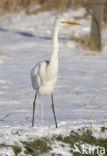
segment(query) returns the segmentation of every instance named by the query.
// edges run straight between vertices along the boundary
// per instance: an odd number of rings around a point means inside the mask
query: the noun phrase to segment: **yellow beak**
[[[80,25],[80,23],[72,22],[66,21],[62,21],[62,23],[64,23],[74,25]]]

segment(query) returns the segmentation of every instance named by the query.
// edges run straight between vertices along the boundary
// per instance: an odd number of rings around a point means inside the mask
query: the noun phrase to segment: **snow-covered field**
[[[71,40],[72,34],[79,36],[81,36],[90,31],[90,16],[86,19],[76,20],[73,18],[78,15],[82,17],[86,11],[83,9],[81,9],[77,11],[71,11],[63,15],[66,20],[76,21],[82,24],[79,26],[65,26],[61,27],[59,35],[60,48],[59,65],[59,72],[58,79],[54,93],[55,106],[57,119],[59,128],[56,130],[55,128],[53,116],[51,108],[51,100],[49,96],[45,97],[38,97],[35,118],[35,126],[33,129],[31,126],[32,112],[32,104],[35,93],[31,86],[30,73],[33,66],[40,61],[49,59],[51,54],[52,48],[51,46],[52,42],[52,28],[56,15],[55,11],[41,13],[37,15],[26,15],[22,13],[11,15],[6,15],[0,19],[0,144],[4,143],[11,144],[21,139],[24,140],[28,139],[29,137],[49,135],[53,133],[67,133],[72,129],[80,127],[86,125],[92,125],[96,127],[100,125],[107,125],[107,56],[107,29],[103,33],[103,41],[105,45],[103,53],[98,53],[100,52],[94,54],[86,52],[84,50],[77,47],[75,42]],[[2,149],[0,153],[2,155],[6,155],[13,156],[12,151],[8,149]],[[20,135],[15,135],[16,131],[20,131]]]

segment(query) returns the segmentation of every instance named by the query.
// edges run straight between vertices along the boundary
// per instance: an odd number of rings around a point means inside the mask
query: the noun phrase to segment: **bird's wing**
[[[32,85],[35,90],[38,90],[40,88],[41,84],[41,80],[39,72],[39,68],[40,68],[39,64],[37,65],[32,69],[31,74]]]
[[[49,61],[46,60],[46,61],[41,62],[34,67],[31,72],[32,84],[33,88],[36,90],[37,90],[42,86],[47,83],[47,82],[52,81],[55,79],[56,82],[56,75],[57,75],[55,71],[54,70],[54,69],[47,70],[49,65]]]
[[[49,61],[44,61],[40,63],[39,66],[38,74],[40,75],[41,83],[46,80],[47,80],[46,70],[49,63]]]
[[[35,90],[38,90],[41,86],[42,84],[43,86],[44,81],[48,80],[47,79],[46,74],[46,69],[49,63],[49,61],[44,61],[42,62],[41,62],[35,65],[31,72],[32,85]]]

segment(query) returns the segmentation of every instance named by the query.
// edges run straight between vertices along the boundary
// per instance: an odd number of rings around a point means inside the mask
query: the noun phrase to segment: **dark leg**
[[[53,98],[53,94],[51,94],[52,104],[52,109],[54,117],[56,128],[58,127],[57,125],[56,114],[55,116],[54,104]]]
[[[35,109],[36,103],[37,91],[34,98],[33,106],[33,110],[32,123],[32,128],[34,125],[34,119]]]

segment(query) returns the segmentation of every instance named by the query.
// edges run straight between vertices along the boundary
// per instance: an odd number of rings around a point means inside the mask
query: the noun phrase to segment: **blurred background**
[[[102,51],[103,47],[102,38],[102,29],[104,28],[105,30],[107,27],[107,0],[65,0],[23,0],[1,0],[0,3],[0,15],[1,17],[7,14],[11,14],[23,12],[27,15],[35,15],[42,12],[42,13],[48,11],[53,10],[57,12],[58,13],[62,13],[67,11],[68,10],[75,10],[75,11],[81,8],[84,8],[85,10],[84,16],[80,17],[82,16],[77,12],[76,17],[75,15],[75,20],[86,19],[90,16],[91,17],[90,20],[91,23],[90,28],[90,33],[87,34],[86,32],[85,37],[79,38],[75,37],[75,35],[71,37],[76,41],[79,41],[79,45],[80,43],[82,48],[83,47],[90,49],[88,50],[92,50],[96,51],[97,50]],[[103,26],[103,28],[101,27]]]
[[[87,12],[88,15],[92,9],[93,4],[93,0],[0,0],[0,15],[2,16],[3,14],[17,12],[21,10],[25,10],[27,14],[36,14],[40,12],[42,12],[48,10],[53,10],[62,11],[68,8],[73,8],[77,9],[81,7],[82,7],[86,8]],[[104,0],[104,22],[107,23],[107,0]],[[34,7],[33,8],[33,9],[30,8]]]

